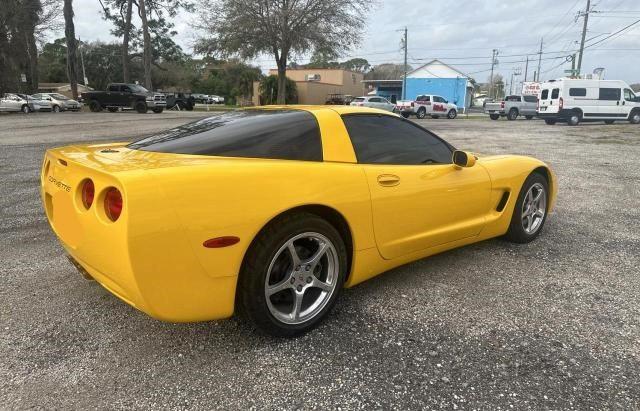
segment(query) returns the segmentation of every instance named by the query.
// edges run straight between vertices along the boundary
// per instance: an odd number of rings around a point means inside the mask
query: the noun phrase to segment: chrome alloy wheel
[[[286,324],[299,324],[307,321],[319,314],[330,300],[337,287],[340,269],[337,251],[331,241],[323,235],[315,232],[305,232],[289,239],[276,253],[269,266],[265,280],[265,294],[267,305],[271,314],[278,320]]]
[[[523,228],[526,233],[530,235],[534,234],[541,228],[546,212],[546,192],[544,186],[539,183],[534,183],[529,189],[523,201],[521,215]]]

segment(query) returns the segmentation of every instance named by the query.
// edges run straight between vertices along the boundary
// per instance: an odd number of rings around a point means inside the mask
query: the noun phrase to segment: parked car
[[[240,311],[266,333],[290,337],[299,335],[317,326],[333,307],[343,287],[351,287],[395,267],[457,247],[500,236],[514,243],[529,243],[540,235],[557,198],[557,179],[548,165],[532,157],[503,155],[482,157],[456,149],[433,133],[388,111],[362,107],[328,106],[307,107],[293,106],[278,109],[258,108],[226,112],[128,143],[76,144],[47,151],[42,165],[40,189],[47,220],[75,266],[87,277],[95,279],[118,298],[157,319],[173,322],[191,322],[227,318]]]
[[[216,95],[209,95],[209,103],[212,104],[224,104],[225,100],[224,97]]]
[[[485,105],[484,112],[489,115],[492,120],[497,120],[501,117],[505,117],[511,121],[516,120],[520,116],[525,116],[526,120],[531,120],[536,115],[537,103],[538,100],[536,96],[509,95],[499,102],[487,102]]]
[[[89,104],[89,107],[92,112],[99,112],[106,108],[111,112],[115,112],[122,108],[134,109],[141,114],[151,110],[155,113],[162,113],[167,104],[165,95],[161,93],[154,93],[137,84],[113,83],[109,84],[106,91],[93,91],[81,93],[83,100]]]
[[[349,105],[356,99],[351,95],[346,95],[339,93],[329,93],[326,98],[325,103],[327,105]]]
[[[209,96],[208,96],[204,94],[194,93],[190,95],[193,97],[194,102],[197,103],[204,104],[208,104],[209,102]]]
[[[432,118],[438,118],[441,116],[445,116],[450,119],[455,119],[457,116],[457,106],[449,102],[441,96],[435,95],[418,95],[415,100],[411,101],[403,100],[398,101],[397,105],[397,109],[403,117],[407,118],[411,115],[416,115],[417,118],[422,119],[428,115]]]
[[[583,121],[603,121],[609,125],[617,121],[628,121],[633,124],[640,124],[640,99],[626,82],[619,80],[606,80],[574,79],[565,78],[542,83],[540,87],[540,100],[537,115],[545,120],[550,126],[558,121],[565,121],[570,125],[574,126]]]
[[[174,92],[170,93],[165,93],[166,97],[166,105],[167,109],[183,110],[192,111],[194,107],[195,103],[195,98],[191,94],[179,92]]]
[[[52,106],[50,101],[39,98],[25,94],[18,93],[17,95],[28,102],[29,108],[31,112],[46,111],[51,111]]]
[[[77,101],[66,96],[58,93],[37,93],[32,96],[34,99],[47,101],[51,106],[51,111],[55,112],[68,111],[79,111],[81,108],[81,104]]]
[[[0,99],[0,112],[22,112],[26,114],[31,112],[29,105],[27,101],[16,94],[12,93],[5,93]]]
[[[380,96],[364,96],[354,98],[350,105],[353,106],[357,106],[375,108],[384,110],[394,112],[397,107],[385,98]]]

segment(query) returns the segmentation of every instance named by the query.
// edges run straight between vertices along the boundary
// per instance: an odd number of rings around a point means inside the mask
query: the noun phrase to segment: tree
[[[75,29],[73,21],[74,13],[72,0],[64,0],[64,6],[63,10],[65,22],[65,34],[67,49],[67,68],[68,78],[73,98],[78,99],[78,90],[77,86],[78,82],[77,47],[77,42],[75,36]]]
[[[365,74],[365,79],[370,80],[401,80],[404,75],[404,64],[386,63],[373,66],[369,72]],[[406,67],[409,71],[413,69],[411,66]]]
[[[340,62],[340,67],[344,69],[362,73],[366,73],[371,67],[369,63],[366,59],[362,58],[354,58],[341,63]]]
[[[203,0],[199,9],[201,25],[206,32],[207,37],[201,38],[198,44],[197,51],[210,55],[225,57],[236,56],[244,59],[257,57],[262,54],[271,54],[275,60],[278,72],[278,88],[277,101],[280,105],[286,101],[286,74],[287,64],[291,55],[307,53],[313,51],[338,54],[359,43],[364,23],[364,18],[372,3],[368,0]]]
[[[297,99],[297,90],[295,81],[285,77],[285,90],[281,94],[279,89],[280,85],[280,79],[274,75],[269,75],[262,79],[259,86],[261,104],[288,104],[295,103]],[[286,101],[281,102],[278,100],[283,93]]]

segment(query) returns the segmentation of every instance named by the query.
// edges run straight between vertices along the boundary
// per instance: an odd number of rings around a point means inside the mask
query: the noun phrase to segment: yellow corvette
[[[459,151],[429,131],[397,115],[374,109],[344,106],[282,106],[235,111],[204,119],[131,143],[79,145],[47,150],[42,168],[41,193],[48,220],[76,267],[127,303],[159,320],[182,322],[223,319],[240,310],[264,332],[288,337],[310,330],[328,313],[343,287],[350,287],[392,268],[446,250],[498,236],[520,243],[530,242],[539,234],[556,199],[556,176],[546,164],[530,157],[501,155],[478,158],[469,152]]]

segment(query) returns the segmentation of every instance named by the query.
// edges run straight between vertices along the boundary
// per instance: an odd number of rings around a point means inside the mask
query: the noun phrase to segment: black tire
[[[527,120],[531,120],[535,117],[532,115],[526,115],[525,118]]]
[[[514,108],[512,108],[508,113],[507,118],[509,121],[513,121],[516,120],[519,115],[518,110]]]
[[[114,113],[118,111],[118,108],[116,107],[108,107],[107,109],[109,112]]]
[[[567,124],[570,126],[577,126],[580,122],[582,119],[582,115],[583,114],[578,111],[572,111],[567,119]]]
[[[489,116],[491,120],[498,120],[500,117],[500,115],[498,114],[490,114]]]
[[[632,124],[640,124],[640,110],[635,110],[631,112],[629,118],[629,122]]]
[[[527,243],[533,241],[541,232],[546,221],[548,213],[549,197],[549,186],[546,178],[538,172],[534,172],[527,177],[520,191],[514,207],[511,222],[505,237],[509,241],[516,243]],[[535,231],[528,233],[525,229],[523,221],[523,203],[528,192],[535,184],[543,187],[545,196],[545,206],[544,215],[541,220]]]
[[[159,114],[163,112],[164,108],[162,107],[157,107],[159,108],[154,108],[152,111],[157,114]]]
[[[91,112],[98,112],[102,111],[102,107],[100,103],[96,100],[92,100],[89,104],[89,108]]]
[[[544,120],[547,125],[555,125],[557,121],[556,119],[546,119]]]
[[[187,111],[193,111],[194,109],[194,105],[192,104],[187,104],[186,107],[185,107]]]
[[[604,123],[608,125],[614,124],[615,121],[613,120],[605,120]]]
[[[278,218],[272,222],[259,233],[252,243],[244,259],[239,278],[236,300],[240,313],[247,318],[261,331],[274,336],[285,337],[294,337],[307,332],[315,327],[323,320],[334,305],[341,291],[346,276],[348,260],[346,247],[342,238],[336,229],[328,222],[315,214],[307,213],[297,213]],[[265,294],[265,286],[269,267],[280,249],[292,238],[297,235],[309,232],[318,233],[329,239],[335,249],[339,267],[335,287],[322,309],[306,321],[298,324],[288,324],[276,318],[270,311]]]
[[[447,114],[447,118],[450,119],[455,119],[457,116],[457,111],[455,109],[451,109]]]
[[[137,101],[134,106],[135,110],[139,113],[141,114],[145,114],[147,112],[148,108],[146,102],[142,101]]]
[[[426,110],[424,107],[420,107],[416,113],[416,117],[419,119],[424,119],[426,116]]]
[[[410,117],[410,113],[406,112],[401,112],[401,116],[405,118],[409,118]]]
[[[29,114],[31,111],[28,105],[24,104],[21,108],[21,112],[24,114]]]
[[[54,113],[58,113],[62,111],[61,110],[59,106],[58,105],[54,105],[52,108],[52,110]]]

